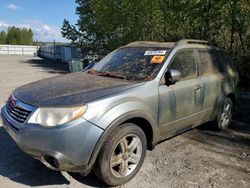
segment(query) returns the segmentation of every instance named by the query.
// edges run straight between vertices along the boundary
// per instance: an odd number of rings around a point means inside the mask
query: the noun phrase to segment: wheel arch
[[[225,99],[226,98],[230,98],[232,100],[233,104],[233,110],[237,99],[237,98],[236,94],[231,90],[227,92],[225,92],[219,96],[216,106],[214,107],[214,111],[211,116],[210,119],[212,121],[216,120],[217,116],[217,115],[219,112],[223,104],[223,102]]]
[[[235,106],[236,101],[236,97],[235,93],[232,92],[228,94],[224,97],[226,97],[230,98],[233,103],[233,106]]]
[[[134,117],[136,118],[131,118],[124,122],[119,125],[121,125],[125,123],[131,123],[135,124],[140,127],[143,131],[146,137],[147,141],[147,149],[152,150],[154,148],[153,141],[153,131],[152,127],[150,123],[147,119],[139,117]]]
[[[132,112],[118,118],[109,125],[107,129],[106,128],[104,132],[98,141],[95,147],[88,164],[88,165],[90,169],[94,165],[97,158],[100,150],[102,146],[110,132],[111,132],[117,127],[125,123],[133,123],[140,127],[143,131],[144,132],[147,139],[147,149],[149,150],[153,150],[157,142],[156,137],[157,139],[158,131],[151,118],[150,119],[147,115],[140,112]]]

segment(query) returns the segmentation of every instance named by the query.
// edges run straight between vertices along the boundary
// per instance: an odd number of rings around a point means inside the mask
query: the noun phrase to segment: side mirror
[[[165,74],[165,76],[166,84],[169,85],[175,84],[177,82],[181,79],[181,72],[175,69],[172,69],[168,70]]]

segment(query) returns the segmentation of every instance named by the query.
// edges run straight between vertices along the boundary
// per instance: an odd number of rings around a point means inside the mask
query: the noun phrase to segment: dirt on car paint
[[[231,187],[233,188],[250,187],[250,92],[250,88],[239,89],[239,97],[236,105],[232,123],[230,129],[224,132],[219,132],[213,129],[213,123],[209,123],[168,140],[156,146],[155,150],[147,152],[147,156],[142,168],[135,178],[122,187],[130,188],[131,187],[143,188],[150,187],[178,188],[187,187]],[[96,177],[92,172],[88,177],[83,177],[77,174],[56,172],[48,169],[38,161],[33,159],[22,152],[16,145],[2,127],[0,127],[0,187],[9,187],[9,188],[38,186],[49,187],[105,187]],[[67,72],[67,67],[58,63],[52,62],[38,58],[34,58],[15,56],[0,56],[0,106],[2,107],[5,101],[13,89],[30,82],[62,74]]]

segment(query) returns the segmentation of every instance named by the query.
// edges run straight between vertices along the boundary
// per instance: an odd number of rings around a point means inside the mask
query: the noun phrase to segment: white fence
[[[15,55],[34,56],[32,55],[37,54],[41,57],[59,61],[63,62],[67,62],[73,58],[82,59],[83,56],[81,52],[81,49],[73,46],[65,45],[55,45],[37,46],[17,45],[4,45],[0,44],[0,56],[3,55]]]
[[[33,56],[35,52],[36,54],[39,48],[38,46],[33,46],[17,45],[1,45],[0,43],[0,55],[22,55]]]

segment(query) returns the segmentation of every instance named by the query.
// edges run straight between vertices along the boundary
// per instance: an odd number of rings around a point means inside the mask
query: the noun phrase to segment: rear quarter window
[[[217,52],[220,63],[222,66],[224,71],[226,71],[227,68],[232,67],[233,67],[232,61],[231,60],[227,54],[223,51],[219,51]]]

